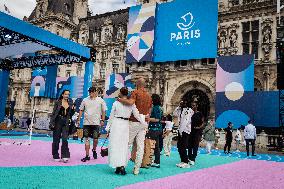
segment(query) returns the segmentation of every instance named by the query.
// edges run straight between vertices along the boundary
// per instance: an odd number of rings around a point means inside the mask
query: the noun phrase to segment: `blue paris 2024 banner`
[[[218,12],[218,0],[176,0],[172,2],[159,4],[157,9],[154,51],[154,62],[159,62],[194,59],[209,58],[215,58],[217,55],[217,34]]]

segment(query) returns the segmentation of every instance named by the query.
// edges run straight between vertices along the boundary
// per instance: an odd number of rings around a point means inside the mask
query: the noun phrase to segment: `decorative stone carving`
[[[118,28],[117,35],[117,39],[119,40],[123,40],[124,38],[125,31],[124,30],[123,26],[121,26]]]
[[[93,40],[94,44],[99,44],[100,42],[100,33],[98,32],[94,32],[93,36]]]
[[[81,25],[81,31],[79,32],[80,38],[79,42],[83,44],[83,45],[87,45],[88,44],[89,34],[89,29],[87,25],[86,24],[82,24],[84,25]]]
[[[270,53],[272,49],[272,28],[273,20],[270,18],[268,18],[263,21],[261,25],[262,29],[261,32],[262,30],[262,49],[264,53],[264,62],[268,62],[269,60]]]
[[[38,12],[37,15],[38,13],[38,18],[41,18],[43,15],[43,4],[39,4],[38,7]]]
[[[219,42],[219,48],[221,48],[221,49],[226,47],[226,42],[227,38],[226,40],[227,32],[224,30],[223,29],[220,33],[219,40],[218,44]]]
[[[238,35],[236,34],[236,30],[232,30],[230,33],[229,39],[230,45],[230,47],[234,47],[233,48],[237,46],[236,44],[237,44]]]
[[[238,52],[238,36],[237,31],[239,27],[239,24],[235,23],[234,23],[230,25],[228,29],[229,37],[229,46],[227,51],[229,55],[236,55]]]
[[[106,42],[110,42],[112,39],[112,34],[110,28],[105,28],[104,30],[104,34],[105,40]]]
[[[218,54],[222,56],[226,55],[227,51],[226,45],[227,41],[227,28],[226,26],[222,26],[219,28],[218,41]]]
[[[78,37],[76,33],[71,33],[70,38],[71,41],[77,42],[78,41]]]

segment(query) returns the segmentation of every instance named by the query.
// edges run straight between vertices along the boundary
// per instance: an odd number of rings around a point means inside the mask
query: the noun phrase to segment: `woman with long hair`
[[[49,127],[53,132],[52,154],[53,156],[54,161],[58,162],[60,161],[60,157],[58,152],[59,148],[60,139],[62,138],[61,153],[61,158],[65,164],[66,163],[67,163],[70,157],[70,151],[69,153],[68,143],[69,127],[71,120],[72,116],[74,113],[73,104],[72,99],[69,98],[70,92],[69,90],[64,90],[61,94],[59,98],[55,103],[51,117],[50,121],[50,125]]]
[[[162,136],[163,132],[162,124],[161,124],[163,113],[163,111],[161,105],[161,99],[159,95],[157,94],[153,94],[152,97],[152,109],[149,122],[149,130],[147,134],[146,133],[146,138],[148,138],[156,141],[155,146],[154,152],[155,160],[154,158],[154,163],[151,164],[152,167],[160,168],[160,142],[159,138]]]

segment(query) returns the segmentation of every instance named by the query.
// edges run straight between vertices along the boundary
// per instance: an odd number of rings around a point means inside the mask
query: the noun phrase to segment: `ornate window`
[[[113,69],[113,73],[119,73],[119,64],[114,64],[112,65]]]
[[[232,6],[236,6],[240,4],[240,0],[230,0]]]
[[[102,57],[103,59],[107,59],[108,58],[108,54],[106,50],[102,52]]]
[[[102,65],[101,63],[100,74],[101,79],[105,79],[106,65],[104,62]]]
[[[255,59],[258,59],[259,40],[259,21],[257,20],[253,21],[251,21],[242,23],[242,35],[243,39],[242,43],[243,47],[243,54],[255,54]]]
[[[116,49],[114,51],[114,56],[119,56],[119,51],[120,50]]]

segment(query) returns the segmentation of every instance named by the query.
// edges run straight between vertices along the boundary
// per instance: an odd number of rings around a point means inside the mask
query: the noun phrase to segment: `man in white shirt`
[[[249,145],[251,142],[252,148],[252,156],[256,156],[255,153],[255,147],[256,133],[256,129],[254,125],[253,126],[251,119],[250,121],[249,119],[247,127],[246,125],[244,131],[244,138],[246,142],[246,146],[247,156],[249,156]]]
[[[80,108],[79,116],[78,117],[77,124],[80,124],[80,120],[82,116],[83,112],[84,112],[83,134],[83,135],[85,139],[85,144],[86,156],[80,161],[85,162],[90,160],[89,152],[90,148],[90,142],[89,138],[93,138],[93,148],[92,150],[94,159],[97,159],[96,147],[97,147],[99,135],[100,135],[100,126],[104,126],[106,108],[106,104],[102,98],[98,96],[97,89],[94,87],[90,87],[88,91],[89,91],[89,96],[82,101]]]
[[[184,101],[179,109],[180,111],[178,117],[179,115],[179,122],[178,135],[178,139],[177,146],[181,161],[180,163],[176,164],[178,167],[183,168],[188,168],[189,166],[189,155],[187,151],[188,147],[189,136],[191,131],[191,118],[194,113],[192,109],[190,107],[190,103],[189,103],[186,101]],[[177,115],[175,111],[174,115]]]

